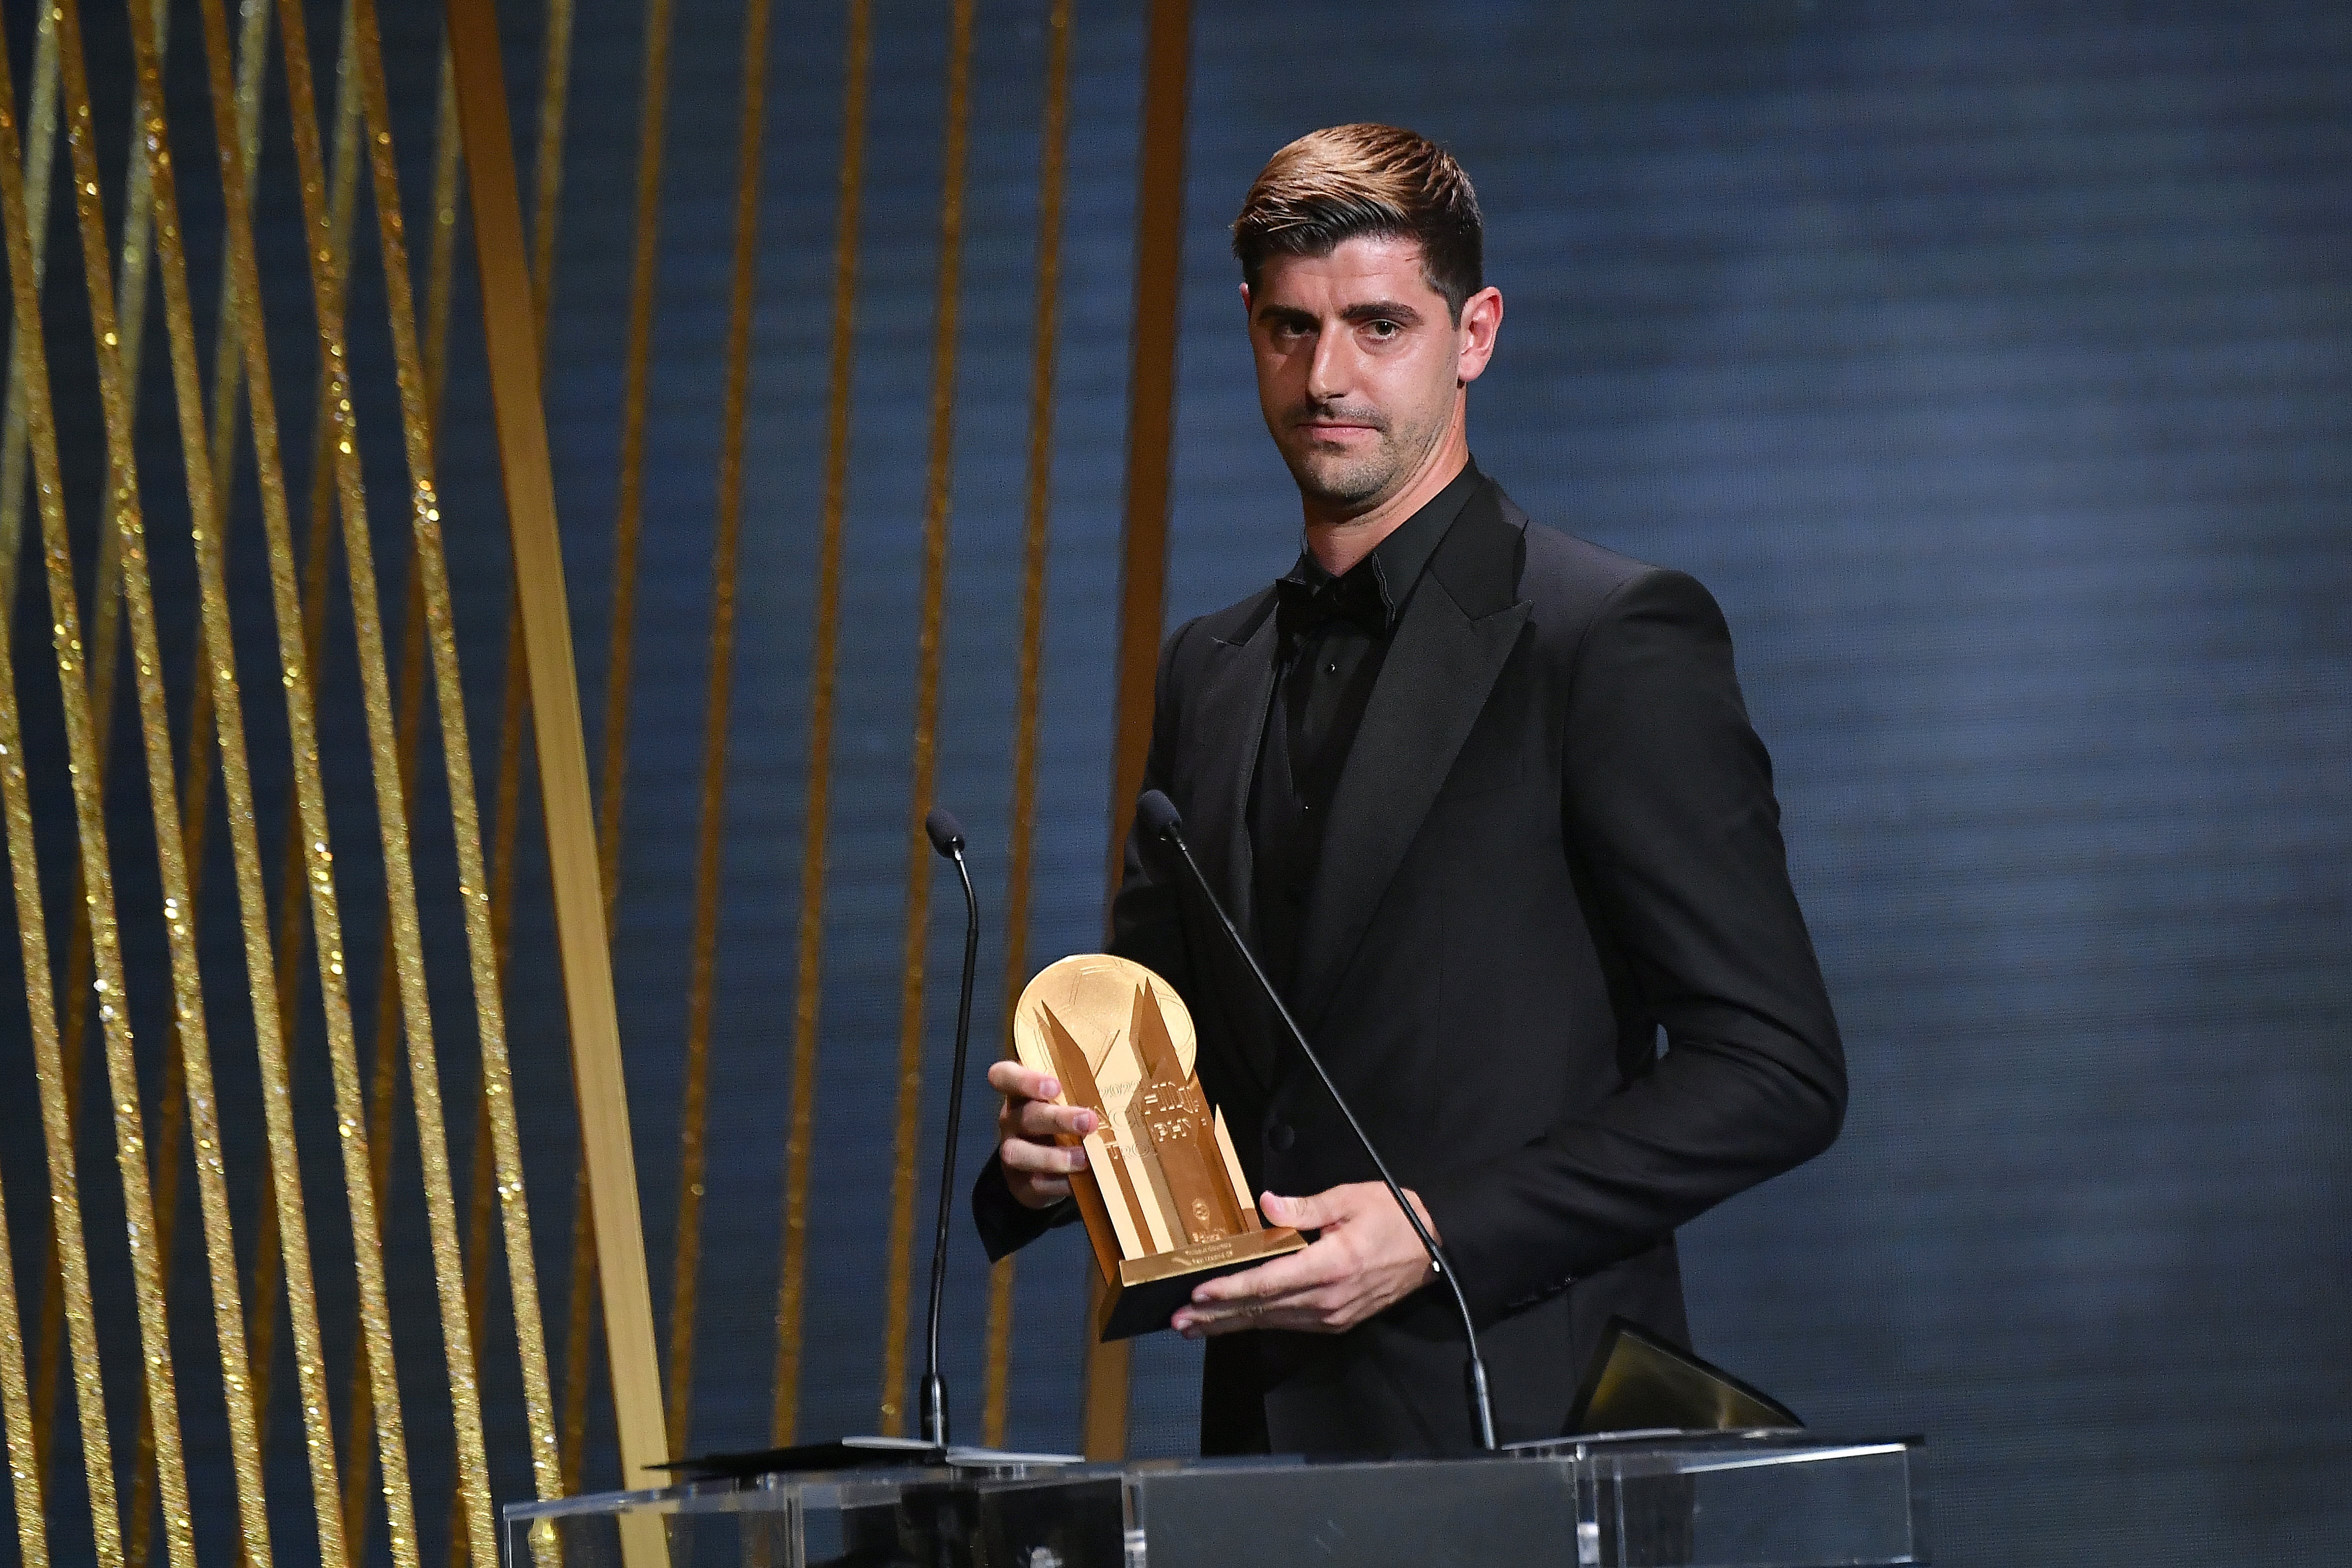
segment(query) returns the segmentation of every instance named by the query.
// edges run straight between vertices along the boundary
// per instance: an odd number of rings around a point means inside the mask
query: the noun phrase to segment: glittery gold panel
[[[57,1260],[52,1364],[69,1348],[97,1556],[110,1565],[143,1558],[158,1519],[173,1568],[193,1568],[197,1536],[230,1526],[191,1513],[163,1296],[185,1141],[192,1144],[236,1490],[240,1558],[254,1568],[270,1562],[262,1437],[281,1267],[289,1305],[321,1562],[341,1568],[364,1531],[372,1444],[353,1434],[348,1490],[340,1481],[310,1266],[286,1050],[310,913],[357,1267],[364,1378],[351,1410],[374,1429],[396,1563],[415,1563],[415,1545],[378,1227],[386,1204],[398,1044],[408,1045],[460,1462],[454,1542],[480,1568],[497,1558],[474,1374],[486,1274],[468,1280],[448,1168],[405,838],[427,655],[432,657],[484,1056],[472,1253],[486,1270],[489,1214],[502,1214],[539,1492],[561,1488],[499,990],[499,956],[466,742],[450,601],[431,475],[431,409],[445,372],[457,170],[447,72],[436,194],[434,343],[418,341],[388,137],[370,142],[412,485],[413,571],[398,716],[383,653],[340,332],[362,110],[380,132],[389,121],[372,7],[346,6],[333,175],[324,172],[299,5],[279,9],[323,367],[310,549],[296,554],[251,232],[271,6],[246,0],[236,51],[222,0],[199,5],[226,220],[215,377],[202,380],[170,141],[160,100],[163,13],[153,0],[131,0],[136,105],[119,252],[110,254],[75,5],[42,9],[34,74],[43,145],[26,150],[6,102],[11,287],[23,331],[10,348],[14,465],[35,468],[79,849],[65,980],[76,995],[60,1032],[16,739],[15,673],[3,665],[11,844],[51,1188],[49,1236]],[[362,1092],[317,747],[312,674],[322,654],[338,502],[384,835],[395,1011],[380,1016],[374,1104]],[[49,131],[62,93],[109,467],[90,604],[77,605],[38,315],[41,280],[22,171],[29,153],[47,199]],[[302,883],[273,952],[224,578],[225,500],[247,392],[295,783],[289,862]],[[268,1165],[249,1296],[239,1276],[194,936],[198,873],[217,744],[257,1039]],[[148,1142],[125,1004],[101,796],[114,650],[127,626],[155,839],[174,1043],[163,1059],[163,1101]],[[95,996],[126,1212],[145,1400],[127,1520],[119,1510],[75,1173],[76,1015],[81,996]],[[202,621],[184,768],[174,756],[131,431],[151,250],[161,280]],[[25,1559],[46,1560],[40,1398],[26,1378],[13,1280],[0,1280],[0,1338],[15,1359],[0,1374]],[[542,314],[550,295],[571,0],[551,0],[541,126],[541,239],[531,298]]]
[[[495,12],[483,4],[454,0],[445,8],[467,157],[489,388],[531,685],[561,969],[571,1030],[574,1082],[592,1187],[619,1444],[626,1483],[646,1487],[664,1455],[659,1377],[604,911],[591,824],[585,760],[534,323]],[[660,1525],[650,1519],[620,1526],[625,1559],[649,1565],[664,1552]],[[405,283],[395,285],[394,320],[405,407],[415,382],[413,346],[401,347]],[[372,122],[383,99],[380,69],[369,80]],[[389,140],[379,135],[379,175],[390,168]],[[396,211],[379,219],[389,246],[396,231]],[[438,542],[420,530],[419,546],[430,560]],[[373,11],[361,0],[362,26],[372,35]],[[420,483],[416,510],[431,512]],[[468,902],[483,899],[476,873]],[[475,1531],[478,1554],[487,1531]],[[378,178],[380,202],[389,180]]]
[[[182,915],[193,938],[200,915],[204,858],[211,797],[211,747],[205,733],[210,723],[210,694],[200,648],[190,660],[193,678],[180,807],[187,895]],[[152,179],[134,123],[125,184],[131,207],[124,227],[121,296],[121,381],[129,389],[139,387],[145,311],[146,258],[152,244]],[[165,1061],[154,1155],[158,1257],[173,1258],[180,1196],[181,1153],[186,1124],[184,1061],[176,1030]],[[142,1406],[129,1519],[131,1561],[142,1565],[150,1559],[157,1480],[152,1418]],[[214,432],[216,453],[235,438],[233,407],[217,409]],[[159,68],[166,57],[168,5],[152,5]],[[120,550],[109,550],[100,557],[100,578],[105,578],[109,559]],[[120,541],[113,530],[101,530],[101,546]],[[254,1398],[256,1446],[259,1449],[258,1397]],[[102,587],[99,610],[111,608]],[[134,104],[134,120],[143,116],[143,102]]]
[[[380,1229],[369,1178],[369,1156],[349,1005],[341,929],[316,740],[312,683],[300,605],[296,591],[272,379],[261,331],[249,203],[245,198],[244,162],[234,120],[226,24],[219,0],[205,0],[202,9],[227,216],[228,261],[243,307],[237,314],[249,399],[296,786],[338,1124],[368,1357],[375,1381],[376,1415],[395,1563],[409,1568],[415,1559],[383,1281]],[[289,1221],[288,1204],[299,1202],[299,1186],[274,1176],[293,1312],[321,1542],[338,1562],[345,1553],[341,1513],[336,1488],[322,1366],[316,1366],[315,1299],[308,1292],[307,1239]],[[224,610],[220,638],[208,637],[218,678],[228,658]],[[265,940],[248,904],[248,956]],[[311,113],[306,76],[297,117]],[[278,1127],[272,1127],[273,1164],[280,1158]],[[290,1125],[282,1155],[292,1175]],[[283,1078],[266,1099],[283,1092]]]
[[[110,525],[99,528],[89,655],[84,664],[89,678],[94,748],[102,769],[110,748],[121,630],[119,540]],[[142,161],[132,153],[125,183],[122,265],[119,287],[120,355],[135,384],[144,306],[152,215]],[[89,910],[77,866],[67,954],[64,1039],[68,1121],[79,1129],[82,1047],[91,992]],[[62,1281],[56,1233],[47,1234],[37,1372],[37,1447],[47,1458],[49,1414],[54,1411],[62,1327]],[[131,1514],[132,1560],[143,1561],[152,1501],[153,1458],[152,1420],[142,1406],[135,1460],[136,1485]],[[46,7],[41,20],[46,40],[37,57],[37,99],[46,93],[47,106],[38,111],[46,142],[35,159],[47,169],[54,141],[45,135],[55,123],[59,66],[56,16]],[[167,1187],[177,1174],[167,1164],[176,1155],[180,1119],[175,1082],[167,1083],[157,1145]],[[9,505],[20,510],[23,494],[22,417],[11,433],[18,444]],[[18,511],[4,529],[7,558],[0,575],[14,572],[19,545]],[[170,1215],[159,1215],[160,1253],[169,1257]],[[170,1197],[159,1193],[159,1207],[168,1210]],[[134,148],[139,105],[132,106]],[[167,1074],[176,1068],[176,1059],[167,1059]],[[163,17],[155,17],[160,47]]]
[[[162,1488],[174,1568],[192,1568],[194,1553],[179,1443],[177,1403],[163,1294],[163,1269],[155,1253],[147,1151],[117,929],[111,868],[103,821],[68,536],[61,505],[40,507],[54,648],[63,705],[84,886],[89,902],[95,992],[114,1113],[117,1166],[122,1186],[147,1397],[154,1420]],[[86,82],[82,79],[78,8],[68,0],[58,8],[61,78],[77,202],[95,282],[90,291],[94,314],[111,314],[107,259]],[[46,411],[46,375],[27,377],[37,481],[53,487],[59,483],[54,432]],[[118,517],[136,505],[135,476],[124,470],[124,443],[116,441],[117,419],[110,418],[109,506]],[[27,298],[17,312],[28,346],[38,344],[29,319],[37,308]],[[25,223],[20,193],[10,205],[11,229],[21,231]],[[134,26],[133,38],[152,57],[152,37]],[[176,801],[166,800],[167,813],[176,816]]]
[[[102,19],[47,0],[7,36],[31,44],[31,69],[8,82],[36,107],[20,124],[5,102],[14,336],[0,420],[0,600],[12,591],[9,534],[32,470],[70,769],[26,780],[16,748],[14,670],[0,663],[11,875],[26,933],[30,1051],[49,1158],[47,1202],[28,1205],[19,1189],[17,1222],[47,1213],[25,1244],[51,1244],[53,1270],[20,1302],[0,1257],[0,1397],[25,1561],[45,1561],[58,1508],[91,1510],[94,1556],[110,1568],[190,1567],[233,1550],[244,1568],[266,1568],[289,1529],[307,1560],[313,1521],[268,1510],[272,1356],[290,1340],[320,1562],[419,1563],[417,1511],[448,1509],[452,1567],[495,1568],[499,1542],[482,1385],[506,1376],[506,1274],[534,1489],[541,1497],[608,1482],[580,1476],[597,1360],[609,1354],[626,1481],[691,1441],[773,0],[745,0],[729,334],[713,535],[709,659],[686,1015],[676,1247],[666,1344],[656,1352],[618,1089],[617,1022],[570,986],[576,1085],[604,1099],[583,1112],[569,1354],[561,1409],[553,1397],[509,1060],[506,946],[513,928],[528,719],[536,737],[565,975],[579,967],[579,933],[605,948],[618,895],[644,493],[658,474],[650,405],[674,0],[646,0],[636,225],[614,556],[602,788],[591,817],[549,482],[545,506],[509,485],[518,589],[485,844],[467,727],[435,429],[444,387],[474,371],[448,336],[465,280],[456,277],[469,184],[500,457],[512,477],[514,357],[523,351],[542,373],[557,258],[574,0],[544,0],[536,124],[537,179],[517,192],[512,140],[478,130],[495,102],[478,65],[496,57],[491,0],[448,0],[449,49],[432,109],[423,75],[383,57],[381,0],[342,0],[339,47],[305,36],[327,14],[308,0],[197,0],[178,12],[184,57],[201,33],[205,111],[183,94],[174,147],[161,97],[170,0],[122,0]],[[816,516],[808,776],[772,1422],[779,1438],[794,1436],[801,1395],[874,16],[870,0],[847,0],[824,476]],[[1033,912],[1063,205],[1072,73],[1070,0],[1047,0],[1009,891],[1008,995],[1018,992]],[[950,0],[908,829],[921,821],[944,763],[940,755],[971,101],[981,24],[973,0]],[[880,1427],[908,1426],[929,915],[937,866],[909,831],[905,960],[885,1267]],[[255,1041],[252,1062],[214,1057],[198,938],[206,831],[219,812],[233,870]],[[64,122],[81,277],[53,282],[88,298],[94,362],[73,329],[72,373],[57,385],[93,385],[100,422],[80,408],[51,407],[49,343],[38,339],[53,127]],[[478,1092],[445,1105],[444,1069],[472,1075],[464,1019],[432,1018],[428,978],[441,779],[417,768],[437,747],[448,793],[479,1058]],[[289,749],[248,758],[227,573],[266,564]],[[451,1391],[447,1485],[418,1499],[410,1472],[393,1312],[410,1336],[439,1332]],[[143,866],[150,821],[103,819],[111,724],[135,701],[156,858],[151,895]],[[178,449],[140,454],[142,328],[159,291]],[[345,931],[329,814],[373,814],[365,875],[383,866],[386,899]],[[75,1185],[79,1138],[111,1131],[126,1227],[86,1239]],[[298,1139],[329,1134],[299,1124],[331,1095],[346,1204],[311,1230]],[[987,1392],[977,1427],[1003,1441],[1009,1406],[1013,1270],[992,1276]],[[320,1322],[313,1248],[352,1249],[356,1318],[348,1363],[339,1340],[331,1369]],[[81,25],[100,36],[88,71],[139,96],[122,167],[99,168]],[[430,1235],[436,1322],[402,1294],[394,1308],[386,1237],[396,1218]],[[278,334],[263,308],[257,213],[300,203],[303,261],[271,276]],[[364,720],[370,789],[332,797],[320,733]],[[50,870],[54,908],[42,910],[30,812],[61,833],[70,788],[78,854]],[[399,126],[436,142],[409,146],[422,236],[404,229],[386,66],[404,99]],[[84,1020],[107,1068],[101,1113],[77,1127]],[[193,1267],[176,1287],[170,1272],[174,1234],[190,1264],[201,1224],[213,1344],[203,1345]],[[94,1304],[87,1249],[130,1249],[130,1284]],[[352,356],[391,348],[400,420],[386,410],[393,388],[354,392]],[[185,484],[194,589],[177,539],[154,567],[145,525],[176,515]],[[257,1194],[231,1199],[226,1138],[267,1153]],[[354,1019],[346,938],[379,970],[373,1019]],[[352,256],[363,152],[382,263]],[[407,513],[404,550],[370,517],[362,456],[377,466],[375,504]],[[173,158],[214,155],[221,194],[184,191]],[[276,387],[317,388],[286,453]],[[251,486],[261,538],[227,540],[236,491]],[[72,1378],[78,1438],[39,1386]],[[472,1124],[469,1170],[453,1169],[448,1118]],[[218,1108],[257,1067],[259,1114]],[[211,1006],[232,1008],[241,1032],[248,999],[215,972]],[[198,621],[195,652],[163,645],[173,614]],[[131,1039],[121,968],[131,953],[143,1058]],[[43,1469],[60,1437],[84,1457],[61,1478]],[[103,490],[68,526],[63,485]],[[212,889],[211,936],[227,938],[226,885]],[[319,672],[350,659],[354,703]],[[298,1105],[294,1058],[321,1053]],[[197,211],[196,269],[182,230],[184,201]],[[415,1116],[416,1178],[395,1151]],[[36,743],[54,721],[42,673]],[[336,57],[331,109],[312,74]],[[169,1304],[181,1314],[177,1365],[166,1338]],[[458,129],[477,128],[482,158],[467,159]],[[194,1188],[195,1222],[181,1226],[183,1188]],[[382,286],[384,340],[365,289]],[[526,422],[545,428],[535,379]],[[110,862],[129,831],[135,860]],[[381,1508],[390,1543],[369,1542]]]
[[[1071,0],[1053,0],[1046,25],[1046,92],[1041,140],[1036,305],[1033,339],[1020,653],[1016,700],[1006,903],[1003,1038],[1011,1040],[1013,1015],[1025,984],[1034,821],[1050,498],[1056,339],[1060,287],[1060,249],[1067,133]],[[1009,1390],[1015,1259],[1008,1255],[991,1270],[982,1443],[992,1448],[1004,1445]]]
[[[48,1168],[53,1229],[60,1243],[63,1315],[71,1354],[96,1554],[104,1568],[121,1568],[122,1551],[68,1113],[66,1102],[58,1024],[17,714],[17,685],[9,638],[0,637],[0,808],[4,810]],[[4,215],[15,316],[19,329],[17,356],[26,389],[24,405],[38,510],[63,527],[62,496],[27,221],[13,83],[4,36],[0,37],[0,217]],[[12,1416],[11,1468],[16,1463]]]
[[[247,765],[222,572],[219,512],[205,451],[184,256],[179,254],[173,202],[163,229],[167,324],[173,338],[173,376],[194,529],[207,665],[211,671],[261,1069],[271,1176],[265,1236],[256,1270],[266,1281],[257,1322],[268,1324],[276,1284],[262,1261],[283,1258],[322,1562],[340,1564],[344,1556],[331,1434],[281,1030],[280,981],[270,954]],[[274,407],[260,329],[259,298],[252,266],[248,151],[254,140],[257,66],[231,90],[225,19],[215,4],[205,8],[204,22],[220,168],[229,217],[228,312],[246,374],[253,381],[253,432],[281,619],[281,654],[296,632],[285,608],[291,598],[291,568]],[[315,647],[315,632],[301,654],[284,661],[289,716],[294,719],[297,794],[310,797],[315,835],[306,835],[312,896],[331,898],[313,745],[308,740],[310,647]],[[249,11],[245,40],[249,58],[264,47],[265,29]],[[152,141],[159,169],[168,169],[160,135]],[[159,204],[169,195],[169,185],[158,180]]]
[[[520,1129],[515,1126],[511,1083],[485,1059],[478,1106],[467,1247],[475,1263],[467,1279],[476,1357],[481,1356],[490,1272],[489,1229],[502,1194],[512,1192],[520,1215]],[[532,235],[534,302],[543,363],[546,319],[553,289],[556,197],[560,188],[572,31],[572,0],[549,0],[535,183],[538,214]],[[491,982],[503,987],[513,886],[516,809],[519,803],[520,721],[527,696],[519,599],[509,601],[507,674],[488,898]],[[453,64],[445,46],[441,96],[436,121],[436,150],[423,374],[428,431],[438,431],[454,250],[457,131]],[[554,1420],[534,1273],[529,1292],[515,1297],[518,1322],[531,1324],[518,1339],[524,1356],[527,1413],[532,1433],[535,1488],[542,1499],[569,1490]],[[462,1562],[467,1545],[462,1495],[452,1498],[450,1554],[453,1566]],[[525,1268],[533,1264],[527,1224],[509,1228],[509,1240],[520,1242]],[[553,1543],[543,1543],[537,1555],[551,1566]]]
[[[759,238],[759,203],[769,49],[770,0],[750,0],[745,12],[730,316],[725,371],[708,689],[681,1127],[679,1196],[669,1350],[667,1427],[671,1454],[688,1453],[699,1246],[711,1009],[719,917],[729,727],[733,674],[737,572],[742,503],[746,396],[751,368],[753,298]]]
[[[329,402],[337,422],[334,461],[344,532],[344,553],[365,707],[403,1019],[451,1400],[458,1471],[475,1556],[486,1567],[494,1559],[485,1456],[434,1038],[426,991],[406,815],[358,449],[359,434],[348,377],[341,304],[314,265],[329,228],[322,164],[299,5],[280,5],[297,160],[311,246],[320,357],[331,372]],[[396,333],[410,277],[398,225],[397,193],[389,172],[392,149],[372,7],[362,0],[352,10],[388,294],[394,299]],[[403,354],[401,379],[414,507],[438,521],[421,416],[412,319]],[[415,1555],[413,1505],[394,1431],[383,1426],[389,1390],[382,1375],[373,1372],[385,1469],[404,1472],[386,1492],[395,1554]],[[425,559],[425,539],[420,515],[419,561]]]
[[[418,578],[422,583],[480,1040],[483,1095],[488,1105],[536,1484],[541,1497],[557,1495],[561,1486],[530,1232],[507,1051],[506,1032],[448,580],[432,459],[430,407],[417,338],[383,71],[373,0],[358,0],[359,59],[372,134],[369,138],[403,417],[404,443],[412,478],[411,518]],[[427,1187],[458,1432],[460,1481],[474,1558],[484,1568],[493,1568],[498,1559],[462,1270],[453,1212],[446,1215],[449,1179],[429,1041],[411,1017],[412,1084],[427,1166]],[[412,943],[415,1011],[424,1008],[423,972]],[[414,927],[413,902],[404,917]]]
[[[137,691],[158,852],[180,1064],[196,1145],[195,1164],[246,1560],[257,1566],[270,1561],[269,1536],[247,1368],[245,1326],[205,1028],[174,765],[147,568],[132,440],[131,401],[108,282],[106,238],[75,8],[61,6],[61,63],[96,357],[104,410],[124,594],[132,631]],[[193,1563],[194,1548],[168,1351],[148,1346],[149,1408],[165,1534],[173,1568]],[[132,35],[139,71],[140,141],[165,141],[160,62],[152,35],[134,25]],[[135,1063],[110,1040],[109,1066],[120,1127],[135,1110],[139,1094]],[[148,1167],[142,1150],[124,1185],[135,1232],[147,1200]],[[161,1283],[165,1256],[154,1249],[146,1264],[154,1276],[157,1339],[162,1339]],[[152,176],[169,178],[168,163],[142,162]],[[104,953],[93,919],[93,950]],[[52,559],[62,558],[61,540],[52,542]]]
[[[333,539],[333,466],[330,457],[334,430],[322,369],[317,379],[310,469],[310,523],[304,549],[300,603],[305,666],[315,670],[322,657]],[[333,231],[325,267],[337,289],[342,287],[355,204],[359,107],[350,68],[353,34],[348,0],[343,7],[331,194]],[[298,1017],[309,900],[306,895],[308,851],[299,813],[288,814],[280,878],[277,984],[278,1009],[289,1021]],[[257,1405],[266,1428],[281,1255],[277,1239],[274,1179],[262,1189],[262,1219],[254,1264],[255,1333],[252,1338]],[[247,81],[258,88],[267,69],[270,0],[246,0],[237,83],[239,141],[247,191],[254,189],[257,140],[247,136]],[[370,1456],[353,1448],[347,1457],[346,1516],[352,1490],[364,1490],[373,1470]],[[365,1357],[356,1356],[353,1385],[365,1386]],[[347,1549],[361,1556],[361,1542],[348,1542]],[[373,1421],[372,1403],[362,1417]],[[228,495],[225,482],[215,494]]]
[[[826,444],[811,685],[809,775],[805,797],[790,1122],[785,1159],[785,1210],[780,1273],[776,1364],[771,1437],[778,1445],[793,1442],[797,1421],[802,1324],[806,1291],[805,1263],[809,1174],[814,1120],[830,778],[839,639],[843,531],[846,499],[859,223],[865,171],[867,101],[871,57],[871,0],[848,0],[842,149],[833,292]]]
[[[399,988],[380,983],[368,1103],[372,1185],[380,1212],[392,1204],[391,1181],[402,1039]],[[396,747],[399,787],[403,800],[413,798],[422,698],[424,651],[424,614],[422,594],[412,554],[402,640],[401,674],[396,692]],[[370,1513],[367,1458],[373,1416],[363,1364],[354,1364],[345,1437],[344,1507],[349,1550],[363,1561]],[[384,977],[394,973],[394,922],[387,909],[375,973]],[[478,1327],[470,1330],[473,1343],[479,1343]]]
[[[199,584],[205,668],[213,698],[210,714],[219,740],[257,1036],[276,1211],[275,1239],[284,1252],[319,1523],[320,1560],[334,1568],[343,1563],[339,1516],[335,1511],[334,1451],[326,1422],[326,1398],[277,997],[242,722],[222,573],[222,538],[206,435],[173,174],[160,119],[152,137],[143,138],[160,214],[157,246]],[[228,118],[225,32],[216,9],[205,18],[225,186],[234,215],[246,214],[245,135]],[[251,288],[249,228],[243,275],[231,268],[232,304],[222,319],[247,350],[247,366],[259,363],[257,296]],[[255,433],[264,484],[283,533],[283,487],[277,485],[274,419],[264,377],[255,402]],[[303,679],[299,664],[288,673],[289,705]],[[254,1404],[262,1404],[257,1378]]]

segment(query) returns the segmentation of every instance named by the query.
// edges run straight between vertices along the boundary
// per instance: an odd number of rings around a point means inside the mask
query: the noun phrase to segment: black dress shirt
[[[1428,561],[1481,480],[1475,465],[1466,463],[1461,474],[1345,574],[1334,578],[1305,549],[1290,572],[1277,581],[1276,675],[1252,787],[1248,828],[1255,866],[1253,893],[1258,952],[1270,978],[1288,996],[1294,982],[1306,894],[1315,879],[1329,806],[1399,619]]]

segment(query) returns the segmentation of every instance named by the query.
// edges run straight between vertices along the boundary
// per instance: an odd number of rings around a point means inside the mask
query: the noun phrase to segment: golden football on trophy
[[[1015,1011],[1013,1047],[1023,1064],[1054,1075],[1062,1090],[1057,1103],[1093,1110],[1098,1124],[1087,1137],[1060,1140],[1086,1147],[1089,1166],[1070,1182],[1109,1291],[1101,1338],[1108,1341],[1163,1328],[1199,1282],[1306,1246],[1297,1230],[1263,1226],[1221,1113],[1207,1103],[1195,1077],[1196,1038],[1191,1016],[1171,985],[1145,967],[1111,955],[1069,956],[1042,970],[1024,989]]]

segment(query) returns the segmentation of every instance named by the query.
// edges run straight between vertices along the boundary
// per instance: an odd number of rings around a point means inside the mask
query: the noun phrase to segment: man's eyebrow
[[[1390,320],[1405,327],[1418,326],[1423,319],[1419,309],[1401,300],[1381,299],[1349,306],[1340,312],[1341,319],[1355,324],[1379,319]],[[1311,325],[1317,319],[1315,313],[1301,307],[1268,301],[1260,306],[1255,314],[1259,320]]]

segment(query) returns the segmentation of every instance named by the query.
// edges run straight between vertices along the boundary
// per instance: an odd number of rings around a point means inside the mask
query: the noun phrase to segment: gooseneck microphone
[[[1200,869],[1183,835],[1181,815],[1163,791],[1145,790],[1139,801],[1138,816],[1145,836],[1164,841],[1178,852],[1192,883],[1213,910],[1228,940],[1271,1003],[1303,1057],[1313,1069],[1415,1233],[1434,1268],[1446,1282],[1458,1312],[1468,1354],[1466,1385],[1482,1448],[1493,1452],[1497,1447],[1486,1369],[1479,1352],[1475,1328],[1455,1270],[1438,1243],[1409,1200]]]
[[[965,840],[954,816],[938,808],[927,815],[925,829],[934,852],[955,863],[967,904],[966,932],[928,1308],[926,1366],[919,1408],[922,1432],[927,1442],[943,1449],[950,1442],[947,1390],[940,1370],[940,1345],[950,1230],[950,1197],[954,1180],[980,930],[979,904],[964,855]]]

